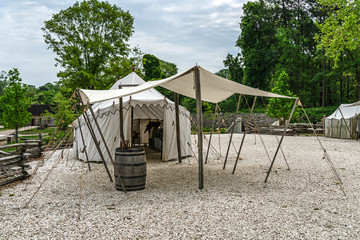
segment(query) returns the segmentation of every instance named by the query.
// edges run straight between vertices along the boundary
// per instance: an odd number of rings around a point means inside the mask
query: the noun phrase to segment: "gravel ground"
[[[110,183],[103,166],[99,164],[92,164],[93,171],[82,174],[82,162],[60,159],[45,183],[27,208],[23,208],[60,155],[59,151],[42,166],[31,182],[27,181],[0,189],[0,239],[178,239],[360,239],[360,186],[359,182],[360,142],[350,140],[326,139],[323,142],[343,182],[346,196],[342,192],[327,164],[322,158],[323,154],[315,137],[286,137],[282,146],[291,170],[288,170],[281,154],[277,158],[267,184],[263,183],[270,163],[258,135],[247,135],[236,173],[232,176],[231,171],[234,163],[235,153],[232,147],[226,171],[222,169],[228,135],[222,135],[220,142],[217,135],[213,139],[216,149],[221,142],[221,158],[211,151],[208,165],[204,166],[205,182],[205,189],[201,191],[197,190],[198,185],[196,157],[185,159],[182,164],[152,160],[148,160],[148,172],[146,189],[142,191],[124,193],[115,190],[114,184]],[[270,155],[273,156],[276,148],[276,140],[274,136],[262,136]],[[80,221],[79,212],[81,177],[83,178]],[[234,138],[236,146],[240,143],[242,134],[236,134]]]

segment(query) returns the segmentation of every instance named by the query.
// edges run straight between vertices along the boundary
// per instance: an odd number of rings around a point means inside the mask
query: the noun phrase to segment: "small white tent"
[[[177,154],[175,103],[167,98],[155,89],[152,88],[123,98],[124,139],[130,141],[130,145],[150,145],[162,151],[162,160],[166,161],[178,158]],[[120,146],[120,124],[119,99],[113,99],[96,103],[92,106],[98,122],[110,151],[115,155],[115,149]],[[191,144],[191,131],[190,114],[184,107],[180,106],[180,124],[181,154],[183,157],[191,155],[191,150],[188,144]],[[90,161],[101,161],[101,159],[83,118],[80,116],[81,126],[83,131],[85,143],[88,155]],[[125,77],[117,81],[110,89],[118,89],[120,85],[122,89],[129,88],[146,83],[134,71]],[[81,138],[79,126],[76,121],[74,144],[74,155],[80,159],[86,160],[84,149]],[[159,129],[154,131],[145,129],[150,122],[155,122],[160,124]],[[97,136],[100,136],[96,128],[93,120],[91,118],[91,123]]]
[[[353,104],[341,104],[337,110],[325,119],[325,137],[337,138],[352,139],[357,138],[358,133],[360,130],[360,106]]]

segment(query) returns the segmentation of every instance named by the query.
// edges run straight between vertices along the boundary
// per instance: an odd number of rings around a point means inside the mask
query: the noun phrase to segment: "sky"
[[[128,10],[134,18],[134,33],[129,43],[131,47],[139,47],[142,52],[152,54],[161,59],[176,64],[180,72],[188,69],[196,64],[212,72],[216,72],[223,68],[223,61],[229,53],[235,55],[241,50],[234,45],[240,34],[239,24],[243,5],[248,0],[184,0],[180,1],[150,0],[108,0],[110,4],[115,4],[124,10]],[[0,0],[0,71],[7,71],[13,68],[18,68],[23,82],[38,87],[48,82],[54,82],[58,80],[56,74],[60,69],[54,65],[56,56],[48,47],[44,40],[41,29],[46,21],[61,10],[73,5],[75,0],[50,1],[40,0]]]

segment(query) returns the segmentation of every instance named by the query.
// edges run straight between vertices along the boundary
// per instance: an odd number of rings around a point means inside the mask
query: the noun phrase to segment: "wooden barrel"
[[[115,155],[115,167],[118,171],[124,184],[126,191],[131,191],[142,190],[145,188],[146,176],[146,162],[145,149],[140,147],[132,147],[134,148],[124,149],[116,148]],[[123,190],[121,186],[120,182],[117,176],[117,171],[114,171],[115,177],[116,189],[121,191]]]

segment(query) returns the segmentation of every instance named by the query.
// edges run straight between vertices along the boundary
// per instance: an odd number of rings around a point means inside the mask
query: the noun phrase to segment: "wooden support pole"
[[[88,115],[86,111],[83,111],[83,116],[87,125],[91,136],[97,149],[101,159],[103,163],[107,173],[111,182],[113,182],[111,175],[108,169],[107,165],[105,161],[105,159],[100,148],[99,143],[97,139],[94,131],[90,123],[90,120]],[[84,104],[81,98],[78,89],[77,95],[80,102],[84,107]]]
[[[179,94],[175,92],[174,91],[175,104],[176,122],[176,129],[177,143],[178,161],[180,164],[182,161],[181,150],[181,146],[180,129],[180,121],[179,100]]]
[[[210,149],[212,136],[213,134],[213,130],[215,125],[215,121],[218,107],[218,105],[216,104],[214,113],[213,120],[211,128],[211,133],[209,138],[208,147],[205,160],[205,164],[207,164],[209,151]]]
[[[126,139],[124,139],[123,122],[124,124],[123,115],[123,102],[122,98],[119,98],[119,116],[120,132],[120,149],[122,146],[122,142]],[[119,89],[123,88],[121,87],[123,86],[119,85]]]
[[[244,132],[240,147],[238,152],[237,157],[235,161],[234,167],[232,173],[233,175],[235,172],[236,168],[240,155],[242,148],[245,138],[248,128],[248,123],[247,123],[245,128],[245,132]],[[255,96],[254,100],[250,113],[250,118],[252,117],[252,113],[256,102],[257,96]]]
[[[242,95],[240,93],[238,100],[236,111],[236,113],[234,117],[232,130],[231,133],[229,142],[226,155],[224,162],[223,169],[225,169],[226,165],[229,152],[231,143],[232,141],[233,134],[234,132],[235,124],[237,117],[238,112],[240,104],[241,98]]]
[[[81,128],[81,124],[78,112],[77,104],[75,102],[75,108],[76,116],[78,121],[79,129],[81,137],[82,142],[83,144],[86,157],[88,168],[90,172],[91,170],[90,164],[89,162],[89,158],[87,152],[87,148],[84,140],[83,133]]]
[[[119,174],[117,167],[116,169],[115,164],[111,153],[106,142],[99,125],[95,115],[91,106],[89,104],[89,108],[93,118],[96,126],[100,134],[102,140],[107,152],[112,164],[117,175],[119,179],[120,184],[124,192],[126,193],[126,190],[122,180],[121,177],[120,172]]]
[[[286,131],[289,125],[294,112],[297,104],[298,104],[299,99],[297,98],[295,101],[291,112],[287,123],[286,123],[284,131],[278,145],[277,149],[275,153],[269,169],[266,177],[265,182],[266,183],[272,168],[274,163],[279,150],[284,137],[286,133]]]
[[[200,76],[200,72],[198,67],[197,66],[195,67],[194,78],[195,87],[196,101],[197,118],[198,126],[198,172],[199,188],[200,190],[204,188],[203,164],[203,125],[202,106],[201,91]]]

